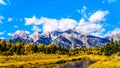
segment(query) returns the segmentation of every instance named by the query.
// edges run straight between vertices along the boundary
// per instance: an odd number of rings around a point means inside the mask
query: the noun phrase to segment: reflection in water
[[[54,67],[55,68],[88,68],[89,65],[95,62],[90,60],[86,60],[84,61],[77,62],[71,63],[69,63],[58,66]]]

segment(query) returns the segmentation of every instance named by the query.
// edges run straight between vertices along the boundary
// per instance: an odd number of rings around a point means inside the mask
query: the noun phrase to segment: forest
[[[113,38],[112,41],[108,43],[101,47],[95,48],[74,48],[76,49],[61,48],[60,46],[53,44],[46,45],[42,44],[36,44],[28,43],[20,42],[22,41],[15,43],[10,42],[12,41],[6,42],[4,40],[0,40],[0,55],[5,55],[5,56],[17,54],[18,55],[24,55],[36,53],[40,53],[41,51],[41,53],[50,54],[59,54],[63,55],[65,54],[69,55],[84,54],[88,54],[103,55],[111,55],[115,53],[120,52],[120,41],[116,42],[114,42]]]

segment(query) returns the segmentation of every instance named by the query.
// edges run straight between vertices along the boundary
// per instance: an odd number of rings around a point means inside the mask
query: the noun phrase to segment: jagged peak
[[[52,43],[62,46],[71,48],[72,47],[76,47],[74,48],[79,47],[91,47],[100,46],[108,42],[109,42],[106,38],[104,39],[105,38],[100,38],[83,32],[77,32],[76,30],[68,29],[70,30],[62,31],[53,31],[44,33],[40,33],[40,31],[36,31],[32,34],[29,36],[26,35],[28,34],[24,31],[21,31],[17,33],[16,34],[14,38],[13,36],[13,39],[15,42],[20,40],[19,39],[23,41],[28,42],[39,44],[41,43],[44,44],[48,44]],[[82,43],[79,42],[81,41]],[[15,41],[14,39],[15,37]]]
[[[35,34],[36,35],[40,35],[42,33],[40,31],[36,31],[31,35]]]
[[[28,37],[28,33],[26,31],[22,30],[23,31],[18,31],[12,36],[15,37],[19,37],[17,36],[22,37]]]
[[[107,37],[110,41],[113,37],[114,41],[119,41],[120,39],[120,33],[115,33],[117,34],[112,34],[107,36],[106,39]]]

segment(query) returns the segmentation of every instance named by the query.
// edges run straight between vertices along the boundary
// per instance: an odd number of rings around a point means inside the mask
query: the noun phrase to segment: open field
[[[95,63],[89,66],[89,68],[120,68],[120,57],[118,56],[112,55],[114,56],[110,56],[94,55],[80,55],[70,56],[66,55],[50,54],[33,54],[29,55],[22,55],[18,56],[20,55],[8,56],[0,56],[0,67],[6,67],[11,68],[9,67],[13,67],[17,68],[15,67],[21,68],[26,67],[28,68],[33,67],[40,68],[38,67],[42,68],[40,67],[44,68],[46,65],[50,67],[57,65],[62,63],[75,61],[79,60],[80,61],[82,59],[88,59],[96,61]]]
[[[107,56],[101,57],[99,57],[99,60],[97,57],[97,62],[89,66],[89,68],[120,68],[120,56],[111,55],[113,56],[105,57]]]
[[[31,66],[30,67],[32,66],[35,67],[33,66],[37,67],[47,65],[53,64],[57,64],[71,61],[81,60],[81,57],[83,56],[73,56],[69,57],[68,55],[63,55],[49,54],[33,54],[29,55],[22,55],[18,56],[20,55],[8,56],[0,56],[0,67],[4,67],[8,66],[11,67],[12,66],[21,67],[26,66],[24,67],[29,66],[27,67]]]

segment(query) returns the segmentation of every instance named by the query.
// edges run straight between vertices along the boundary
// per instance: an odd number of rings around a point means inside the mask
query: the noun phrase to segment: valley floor
[[[50,54],[33,54],[29,55],[22,55],[18,56],[20,55],[8,56],[0,56],[0,67],[9,67],[7,68],[11,67],[9,68],[14,67],[24,68],[23,67],[27,68],[31,67],[35,67],[39,68],[40,66],[40,68],[45,66],[46,65],[54,65],[58,64],[72,61],[81,60],[81,57],[83,56],[72,56],[64,55]]]
[[[110,56],[94,55],[80,55],[70,56],[66,55],[50,54],[31,54],[29,55],[22,55],[18,56],[20,55],[8,56],[0,56],[0,68],[4,67],[7,68],[29,68],[33,67],[38,68],[45,68],[47,65],[49,68],[53,68],[51,67],[58,65],[62,63],[72,62],[74,61],[89,60],[87,59],[92,60],[96,62],[94,63],[88,67],[91,68],[120,68],[120,57],[115,55]]]

